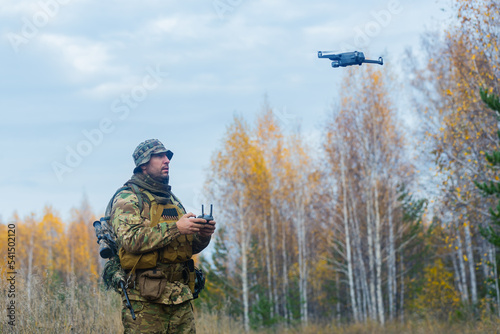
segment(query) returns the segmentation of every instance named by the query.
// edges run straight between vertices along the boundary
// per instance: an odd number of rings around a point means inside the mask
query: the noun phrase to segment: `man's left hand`
[[[206,238],[211,236],[214,232],[216,228],[215,226],[216,222],[212,220],[212,221],[207,222],[207,224],[200,225],[200,229],[198,233],[201,237],[205,237]]]

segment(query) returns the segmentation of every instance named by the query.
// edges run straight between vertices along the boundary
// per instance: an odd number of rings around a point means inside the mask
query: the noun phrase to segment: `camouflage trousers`
[[[136,301],[131,301],[137,319],[133,321],[130,311],[126,306],[125,302],[123,303],[122,316],[122,321],[124,328],[124,334],[147,333],[155,334],[186,333],[196,333],[193,309],[190,301],[185,302],[177,305],[168,305]]]

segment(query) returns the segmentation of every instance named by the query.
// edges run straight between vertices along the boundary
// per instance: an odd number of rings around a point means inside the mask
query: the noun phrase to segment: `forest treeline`
[[[394,67],[365,66],[346,69],[338,101],[324,118],[317,141],[310,141],[308,136],[279,122],[267,100],[255,120],[236,115],[212,157],[206,185],[207,200],[216,205],[218,229],[212,241],[212,252],[196,260],[207,276],[206,288],[196,302],[198,306],[221,311],[241,320],[245,330],[272,326],[303,325],[325,321],[344,323],[376,322],[380,324],[430,316],[442,320],[458,319],[473,320],[500,317],[500,291],[498,281],[498,248],[483,236],[495,219],[496,196],[487,196],[477,184],[499,185],[499,169],[485,158],[499,149],[499,119],[480,97],[480,89],[491,95],[499,95],[499,51],[500,2],[494,0],[474,1],[454,0],[453,17],[442,30],[425,33],[418,53],[406,50],[403,75],[396,77]],[[15,217],[19,242],[17,258],[31,288],[29,278],[33,273],[68,283],[72,280],[90,285],[97,284],[102,263],[97,254],[91,209],[84,203],[80,209],[74,209],[71,222],[64,222],[48,207],[42,217]],[[411,126],[402,122],[403,117],[413,119]],[[0,235],[8,228],[0,223]]]

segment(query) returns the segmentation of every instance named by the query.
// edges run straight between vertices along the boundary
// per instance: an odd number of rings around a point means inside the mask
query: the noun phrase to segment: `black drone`
[[[379,57],[378,60],[367,60],[365,57],[363,52],[358,52],[358,51],[342,53],[336,54],[330,51],[318,51],[318,58],[329,58],[332,62],[332,67],[336,68],[339,67],[345,67],[353,65],[362,65],[363,63],[367,63],[378,64],[383,65],[383,61],[382,57]]]

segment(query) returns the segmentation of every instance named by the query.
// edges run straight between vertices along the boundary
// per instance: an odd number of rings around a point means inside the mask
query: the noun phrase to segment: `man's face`
[[[169,170],[169,163],[170,161],[165,153],[158,154],[152,154],[149,162],[142,166],[143,172],[149,175],[154,179],[162,181],[166,180],[168,176]]]

